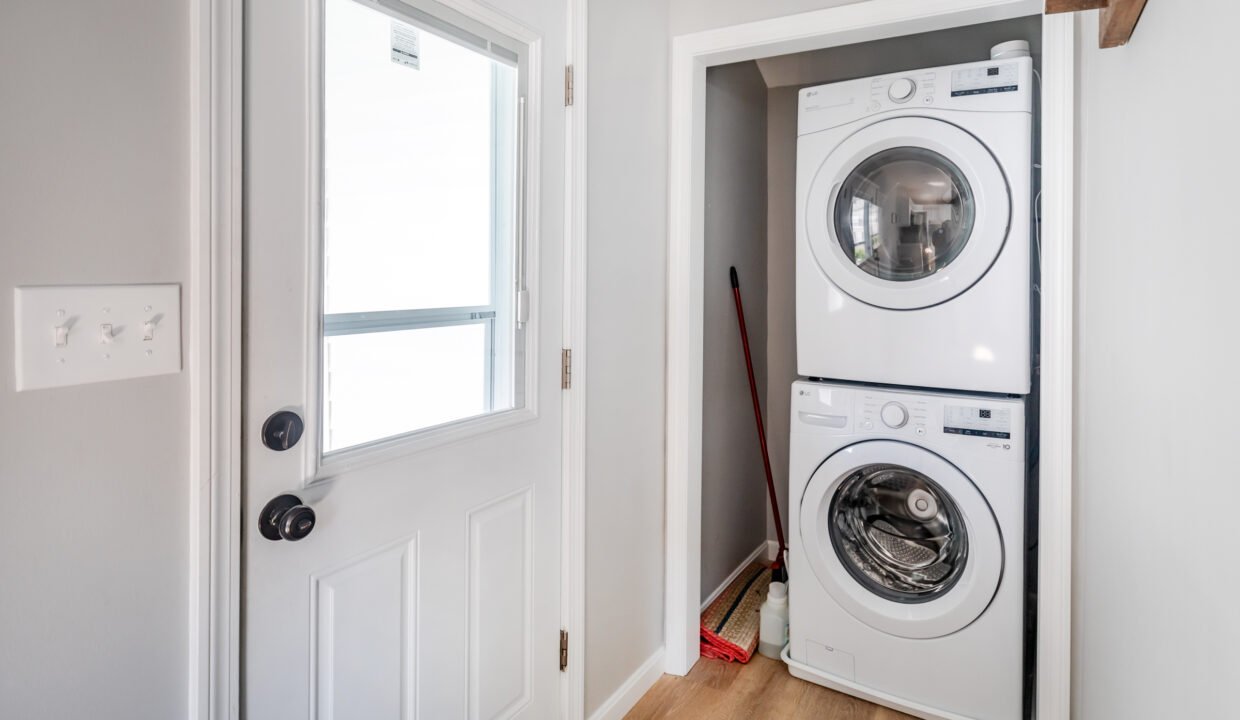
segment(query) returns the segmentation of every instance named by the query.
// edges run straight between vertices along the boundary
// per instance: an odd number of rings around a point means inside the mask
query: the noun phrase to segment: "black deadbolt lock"
[[[259,522],[260,533],[267,539],[275,541],[283,540],[298,541],[308,536],[315,526],[316,516],[313,509],[303,504],[296,495],[284,494],[273,499],[265,506],[260,515]]]
[[[297,413],[287,410],[274,413],[266,420],[262,428],[262,440],[264,445],[270,449],[277,451],[282,451],[290,449],[298,443],[304,431],[304,422]]]

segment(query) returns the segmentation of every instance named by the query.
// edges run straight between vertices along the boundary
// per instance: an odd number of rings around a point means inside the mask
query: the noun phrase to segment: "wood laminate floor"
[[[785,720],[915,720],[910,716],[792,677],[783,663],[757,654],[747,665],[702,658],[686,677],[664,675],[626,716],[624,720],[654,720],[667,718],[678,720],[744,720],[765,718]]]

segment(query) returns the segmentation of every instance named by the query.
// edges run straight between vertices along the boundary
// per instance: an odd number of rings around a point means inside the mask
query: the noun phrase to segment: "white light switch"
[[[20,287],[15,290],[16,389],[20,391],[175,373],[181,370],[180,286],[176,284],[159,285],[124,285]]]

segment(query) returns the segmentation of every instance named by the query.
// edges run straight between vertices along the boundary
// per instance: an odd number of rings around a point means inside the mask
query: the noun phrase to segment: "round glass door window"
[[[841,563],[857,582],[878,596],[900,603],[921,603],[944,595],[959,581],[969,557],[969,542],[962,514],[954,501],[937,483],[919,472],[902,466],[871,464],[857,469],[841,482],[832,500],[829,512],[832,544]]]
[[[973,191],[960,168],[939,153],[920,147],[896,147],[874,154],[856,166],[841,185],[836,201],[833,221],[836,237],[846,257],[867,273],[883,280],[902,282],[928,277],[943,269],[959,256],[972,234],[976,215],[976,205]]]

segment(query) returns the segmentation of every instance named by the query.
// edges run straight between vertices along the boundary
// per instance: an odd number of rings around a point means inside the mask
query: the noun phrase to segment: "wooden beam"
[[[1046,0],[1045,7],[1045,13],[1050,14],[1075,12],[1087,10],[1099,9],[1108,7],[1110,0]]]
[[[1103,9],[1100,17],[1099,44],[1100,48],[1112,48],[1126,45],[1130,40],[1137,24],[1146,5],[1147,0],[1113,0],[1107,8]]]

